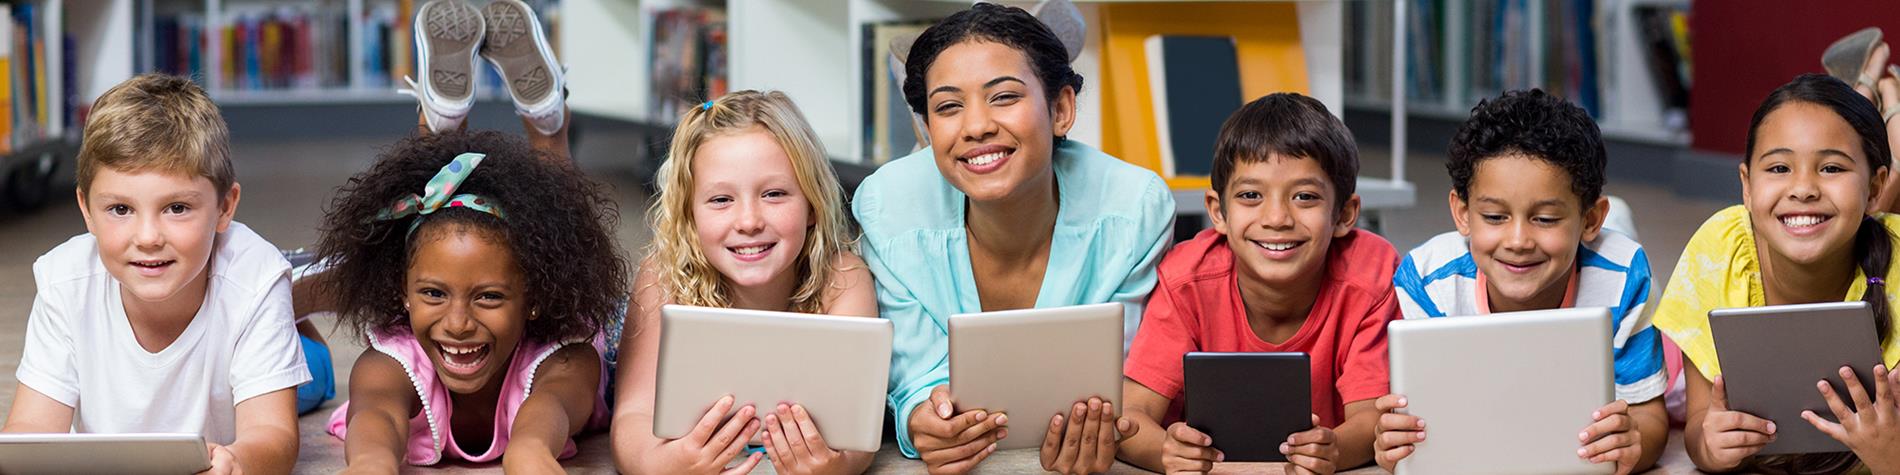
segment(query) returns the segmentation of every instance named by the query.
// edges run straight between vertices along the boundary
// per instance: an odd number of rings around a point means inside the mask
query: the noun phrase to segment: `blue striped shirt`
[[[1637,405],[1663,394],[1666,384],[1659,332],[1652,327],[1647,305],[1652,285],[1649,261],[1640,244],[1622,233],[1605,229],[1595,241],[1581,244],[1577,256],[1578,276],[1575,306],[1581,307],[1606,307],[1610,309],[1614,328],[1612,347],[1616,397]],[[1412,319],[1481,314],[1479,298],[1486,298],[1485,290],[1478,285],[1476,267],[1470,252],[1468,239],[1456,232],[1447,232],[1406,253],[1393,277],[1402,317]]]

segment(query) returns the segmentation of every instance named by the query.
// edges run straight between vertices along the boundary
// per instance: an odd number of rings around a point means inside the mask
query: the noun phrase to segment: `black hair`
[[[1861,140],[1861,150],[1873,171],[1892,166],[1892,157],[1885,126],[1872,102],[1838,79],[1822,74],[1803,74],[1769,94],[1752,116],[1747,137],[1744,164],[1751,164],[1756,153],[1756,144],[1761,124],[1770,113],[1790,103],[1807,103],[1825,107],[1839,116],[1853,128]],[[1887,300],[1884,280],[1891,266],[1892,248],[1891,234],[1885,225],[1869,215],[1862,215],[1854,240],[1853,254],[1859,268],[1869,280],[1863,298],[1873,311],[1877,334],[1883,345],[1892,338],[1893,328],[1891,304]]]
[[[1583,210],[1593,208],[1601,196],[1605,180],[1607,154],[1598,125],[1583,108],[1539,89],[1507,91],[1497,98],[1482,101],[1472,109],[1471,115],[1458,129],[1451,142],[1446,166],[1459,199],[1467,200],[1477,166],[1483,161],[1508,155],[1520,155],[1543,161],[1565,171],[1570,178],[1571,190],[1579,199]]]
[[[1274,93],[1245,104],[1226,119],[1216,138],[1211,176],[1211,186],[1224,205],[1226,198],[1225,192],[1237,164],[1265,161],[1275,154],[1287,158],[1313,159],[1318,162],[1338,196],[1334,203],[1334,212],[1341,211],[1348,198],[1355,192],[1359,163],[1356,145],[1347,127],[1318,100],[1296,93]]]
[[[921,33],[910,49],[905,64],[904,98],[912,110],[929,120],[926,85],[924,79],[931,66],[943,51],[962,42],[979,40],[998,43],[1023,52],[1032,70],[1042,84],[1045,98],[1053,104],[1063,87],[1069,87],[1076,93],[1081,93],[1084,79],[1072,69],[1066,47],[1048,27],[1032,15],[1020,8],[986,3],[977,3],[970,8],[941,20]],[[1065,137],[1057,136],[1056,144],[1061,143]]]
[[[586,337],[605,328],[611,319],[620,317],[619,307],[628,290],[629,267],[612,234],[618,209],[602,189],[565,160],[558,160],[534,149],[520,138],[490,131],[416,135],[399,141],[386,151],[371,168],[350,178],[338,191],[326,210],[317,249],[320,258],[332,264],[329,278],[318,280],[319,293],[336,297],[340,323],[356,330],[386,330],[406,325],[409,317],[403,308],[404,278],[417,244],[426,235],[449,229],[466,229],[505,243],[523,272],[528,309],[540,316],[528,322],[524,331],[527,341],[546,342]],[[484,197],[503,211],[505,218],[461,207],[448,207],[424,217],[377,221],[374,217],[401,197],[420,193],[433,176],[455,157],[466,152],[486,153],[486,157],[455,190]],[[424,220],[414,233],[409,232],[416,219]]]

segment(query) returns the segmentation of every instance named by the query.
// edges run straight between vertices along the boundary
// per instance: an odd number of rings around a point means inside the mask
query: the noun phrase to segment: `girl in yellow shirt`
[[[1699,469],[1715,473],[1743,469],[1772,472],[1829,473],[1864,471],[1880,474],[1900,473],[1900,373],[1888,373],[1888,366],[1900,361],[1891,300],[1900,299],[1900,266],[1894,265],[1895,236],[1900,234],[1900,215],[1867,215],[1889,173],[1892,157],[1883,125],[1873,105],[1841,81],[1820,75],[1803,75],[1771,93],[1753,116],[1740,175],[1745,203],[1717,212],[1696,233],[1684,251],[1655,314],[1654,325],[1673,339],[1692,363],[1686,367],[1688,418],[1684,439],[1688,454]],[[1853,452],[1785,457],[1754,457],[1774,436],[1776,428],[1772,421],[1729,409],[1707,317],[1712,309],[1849,300],[1866,300],[1873,309],[1885,364],[1872,369],[1879,383],[1874,389],[1848,383],[1848,395],[1823,391],[1836,408],[1829,415],[1804,414],[1805,421],[1844,443]]]

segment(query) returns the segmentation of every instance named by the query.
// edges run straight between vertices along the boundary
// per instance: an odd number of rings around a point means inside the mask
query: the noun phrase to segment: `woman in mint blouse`
[[[965,472],[990,454],[993,441],[1009,435],[1007,417],[958,411],[948,397],[947,320],[950,314],[1116,302],[1126,304],[1125,338],[1133,338],[1147,296],[1156,282],[1155,266],[1168,245],[1174,204],[1166,184],[1152,172],[1128,164],[1086,145],[1062,138],[1075,121],[1075,103],[1083,79],[1070,68],[1066,49],[1044,25],[1018,8],[982,3],[930,27],[910,49],[904,93],[912,110],[923,113],[932,147],[888,163],[860,184],[852,208],[863,229],[862,254],[875,276],[881,313],[895,324],[894,352],[888,402],[896,418],[897,438],[904,455],[922,458],[933,471]],[[1044,468],[1062,472],[1102,471],[1114,461],[1114,436],[1090,447],[1043,450]],[[1062,438],[1046,419],[1015,422],[1020,437],[1041,431]],[[1086,417],[1114,425],[1110,407]]]

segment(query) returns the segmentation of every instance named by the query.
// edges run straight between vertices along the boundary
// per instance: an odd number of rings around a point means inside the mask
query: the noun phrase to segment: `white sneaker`
[[[517,113],[528,120],[537,131],[545,135],[552,135],[560,131],[564,125],[565,104],[563,95],[564,77],[536,15],[529,6],[518,0],[495,0],[481,10],[488,31],[480,52],[500,73],[513,100]]]
[[[485,25],[478,10],[461,0],[431,0],[419,9],[414,22],[414,37],[417,53],[417,63],[423,69],[421,82],[405,77],[411,89],[400,92],[417,97],[426,122],[432,132],[441,133],[459,129],[474,104],[475,76],[479,71],[476,55],[485,35]]]

